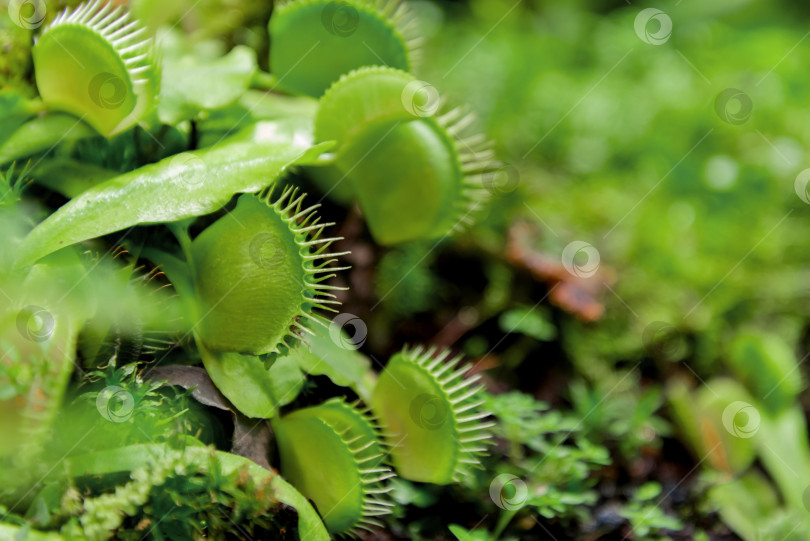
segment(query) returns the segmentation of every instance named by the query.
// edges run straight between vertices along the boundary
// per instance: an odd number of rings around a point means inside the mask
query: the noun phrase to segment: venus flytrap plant
[[[305,495],[315,502],[331,533],[356,535],[360,530],[383,525],[376,517],[388,514],[393,504],[382,497],[391,490],[384,482],[395,475],[383,464],[384,450],[377,425],[367,410],[361,410],[358,403],[349,404],[339,399],[332,399],[320,405],[298,410],[273,421],[273,427],[278,441],[282,474]]]
[[[462,476],[470,475],[469,469],[480,467],[480,456],[486,453],[492,437],[489,429],[495,424],[485,419],[490,415],[481,411],[483,385],[474,385],[481,379],[479,374],[463,380],[463,375],[470,370],[470,365],[462,364],[460,355],[449,360],[450,350],[438,352],[435,348],[416,347],[412,349],[406,349],[392,357],[379,379],[371,400],[372,408],[382,423],[391,452],[392,462],[398,474],[406,479],[443,485],[461,481]]]
[[[472,215],[487,198],[484,182],[487,174],[497,167],[492,150],[485,137],[471,129],[475,118],[458,108],[448,110],[441,106],[436,89],[404,72],[386,67],[365,67],[349,73],[333,84],[320,101],[315,120],[315,137],[317,141],[337,140],[335,164],[349,179],[366,217],[371,233],[379,243],[387,245],[420,239],[431,239],[457,232],[473,222]]]
[[[278,83],[288,91],[319,97],[342,75],[362,66],[382,64],[407,71],[412,69],[422,40],[416,32],[415,20],[406,4],[397,0],[292,0],[277,4],[269,25],[270,37],[273,43],[270,54],[271,69],[282,77]]]
[[[728,364],[740,381],[724,378],[714,378],[691,392],[683,384],[671,386],[669,394],[674,413],[696,455],[700,455],[708,467],[715,470],[705,474],[713,485],[708,498],[732,528],[747,541],[766,538],[806,538],[810,529],[810,519],[807,515],[807,488],[810,484],[810,450],[804,413],[797,399],[803,384],[797,361],[789,345],[776,335],[743,331],[730,342]],[[750,468],[754,460],[759,460],[777,488],[785,506],[766,505],[761,502],[741,502],[738,495],[749,483],[761,484],[763,492],[775,493],[771,485]],[[784,519],[792,523],[790,528],[784,529]],[[741,504],[748,512],[739,513]]]
[[[318,238],[323,230],[333,224],[321,223],[315,212],[318,205],[304,207],[305,195],[287,187],[273,203],[270,192],[263,196],[244,195],[239,198],[236,208],[205,229],[188,247],[188,269],[193,279],[193,310],[198,321],[195,335],[203,361],[215,383],[244,414],[259,417],[274,417],[286,393],[274,387],[268,376],[264,361],[256,356],[269,354],[271,359],[288,352],[302,334],[313,334],[312,325],[327,326],[318,311],[335,309],[331,305],[338,304],[332,291],[340,289],[324,282],[335,276],[334,272],[346,268],[332,266],[343,253],[329,253],[328,248],[337,238]]]
[[[157,266],[178,298],[186,324],[161,335],[172,348],[164,353],[138,346],[125,370],[133,375],[147,362],[174,356],[186,363],[201,362],[228,408],[274,428],[282,477],[229,453],[205,450],[201,434],[180,421],[168,431],[186,448],[181,452],[168,445],[89,441],[55,476],[68,484],[84,477],[135,471],[133,482],[102,495],[84,499],[85,510],[72,509],[64,533],[106,538],[148,506],[152,488],[165,480],[140,484],[141,468],[160,460],[269,483],[273,498],[297,508],[301,538],[326,539],[326,534],[353,535],[382,526],[393,505],[386,497],[394,470],[408,480],[445,485],[458,482],[478,466],[491,438],[477,377],[463,378],[470,368],[444,350],[407,349],[395,355],[378,378],[361,352],[333,351],[344,337],[329,330],[322,314],[340,304],[335,293],[346,288],[330,284],[345,253],[330,249],[339,238],[324,234],[336,224],[322,222],[303,194],[288,186],[274,199],[273,187],[290,168],[301,165],[347,176],[376,240],[383,245],[441,237],[463,226],[485,195],[480,177],[492,166],[491,153],[482,135],[465,136],[473,117],[441,108],[431,87],[410,75],[418,42],[409,10],[398,2],[295,0],[278,7],[269,24],[274,82],[291,92],[323,98],[292,106],[294,98],[247,96],[250,82],[266,87],[271,78],[256,73],[255,52],[243,45],[215,59],[207,47],[197,48],[177,34],[166,38],[176,54],[160,66],[141,25],[111,3],[95,0],[63,12],[41,31],[32,52],[37,84],[47,115],[22,125],[0,150],[0,161],[35,156],[61,141],[52,141],[54,128],[83,120],[101,134],[87,145],[61,146],[58,158],[37,166],[40,186],[60,193],[69,201],[32,228],[3,258],[11,272],[38,275],[43,268],[63,257],[100,250],[114,232],[132,253],[131,260],[103,296],[123,291],[138,260]],[[99,345],[115,331],[117,319],[107,308],[87,311],[70,326],[65,359],[76,360],[77,349],[87,370],[122,359]],[[177,146],[137,156],[119,167],[123,174],[90,165],[113,163],[126,136],[110,139],[144,120],[173,128]],[[335,386],[352,388],[364,403],[330,399],[317,406],[296,409],[294,401],[304,385],[303,373],[327,376]],[[217,78],[215,91],[188,88],[187,79],[198,85]],[[70,363],[60,364],[60,394],[66,386]],[[21,198],[15,184],[6,183],[15,202]],[[320,511],[322,524],[303,496],[310,498]],[[49,401],[49,416],[59,404],[60,395]],[[143,411],[134,414],[126,429],[134,428]],[[64,270],[62,278],[83,280]],[[91,137],[86,126],[76,137]],[[86,424],[97,421],[91,408]],[[159,70],[166,83],[159,89]],[[8,324],[13,316],[0,311]]]
[[[747,427],[748,413],[755,413],[755,408],[739,415],[740,407],[736,412],[729,410],[724,424],[724,413],[731,404],[745,405],[754,402],[751,396],[739,383],[728,378],[714,378],[704,387],[700,387],[691,392],[683,382],[673,383],[668,391],[673,414],[684,436],[692,445],[696,453],[705,458],[706,465],[722,472],[727,476],[738,475],[748,469],[755,458],[753,443],[748,434],[755,426],[758,430],[758,422],[753,422]]]
[[[84,120],[102,134],[108,136],[128,129],[153,107],[157,96],[158,76],[150,41],[145,34],[145,30],[120,6],[113,9],[114,4],[105,0],[93,0],[82,4],[73,11],[66,10],[59,14],[43,31],[32,50],[37,86],[46,106],[51,109],[69,112]]]
[[[87,357],[93,343],[105,339],[94,334],[93,329],[100,325],[96,318],[106,323],[113,321],[108,294],[114,290],[117,295],[115,308],[131,315],[125,323],[128,328],[140,322],[141,337],[152,334],[161,323],[151,318],[153,303],[160,304],[167,313],[174,311],[155,287],[132,288],[127,282],[105,272],[107,262],[93,261],[72,246],[30,267],[24,280],[14,283],[0,277],[0,289],[14,292],[13,302],[0,307],[0,414],[4,437],[0,447],[0,485],[9,489],[14,488],[13,477],[41,475],[48,461],[42,458],[52,453],[53,443],[44,444],[57,434],[60,411],[64,414],[72,373],[81,365],[95,360]],[[132,269],[116,268],[117,273],[131,274]]]
[[[338,238],[318,238],[322,231],[333,224],[321,223],[314,213],[318,205],[303,207],[304,194],[299,195],[295,189],[288,188],[271,204],[269,193],[262,198],[250,195],[241,196],[235,209],[210,226],[192,242],[191,251],[201,313],[207,314],[201,321],[201,334],[208,347],[218,350],[257,354],[280,353],[288,348],[294,333],[312,333],[301,321],[325,325],[315,309],[336,311],[329,305],[338,304],[332,291],[338,289],[323,282],[335,276],[331,264],[346,253],[329,253],[328,248]]]
[[[391,3],[375,7],[371,2],[292,1],[277,10],[270,23],[272,68],[284,76],[292,91],[321,97],[315,121],[316,141],[337,141],[335,165],[341,174],[316,174],[321,185],[333,183],[326,191],[336,190],[339,200],[346,200],[345,188],[339,185],[347,177],[376,241],[388,245],[414,240],[438,238],[457,231],[473,222],[471,215],[486,199],[485,180],[498,167],[484,136],[471,130],[475,117],[442,106],[435,88],[406,73],[412,67],[405,57],[409,41],[402,37],[409,27],[409,22],[397,31],[397,21],[407,16],[403,7]]]
[[[397,473],[407,479],[438,484],[458,482],[473,468],[478,467],[491,437],[489,430],[495,424],[486,420],[489,414],[480,411],[482,386],[474,386],[478,378],[461,379],[470,366],[459,367],[460,356],[448,361],[449,353],[415,348],[394,356],[374,387],[370,400],[371,410],[361,408],[359,401],[350,404],[341,399],[331,399],[317,406],[297,410],[271,419],[278,445],[282,475],[316,504],[330,533],[356,535],[360,530],[382,525],[377,517],[389,514],[392,504],[382,497],[391,489],[384,482],[394,474],[387,465],[387,454]],[[372,410],[379,418],[379,423],[369,414]]]
[[[322,223],[316,213],[318,205],[303,206],[305,194],[299,194],[296,188],[288,187],[273,201],[271,189],[259,195],[248,194],[240,196],[235,208],[210,225],[192,241],[188,233],[188,223],[172,224],[171,229],[183,247],[185,261],[159,250],[149,250],[146,255],[163,266],[185,303],[190,318],[194,321],[193,332],[199,354],[210,376],[220,390],[244,414],[258,419],[276,416],[279,407],[291,401],[297,392],[275,382],[267,372],[270,364],[288,353],[302,335],[314,334],[310,327],[327,325],[318,311],[334,311],[333,305],[338,304],[332,291],[343,289],[324,283],[346,268],[333,266],[344,253],[330,253],[328,248],[337,238],[320,238],[321,232],[332,224]]]
[[[270,185],[292,165],[314,161],[332,144],[318,145],[302,149],[299,143],[294,141],[276,141],[271,143],[262,141],[242,140],[235,136],[234,141],[223,141],[218,147],[185,153],[180,158],[172,156],[104,181],[86,190],[63,206],[32,230],[21,246],[17,257],[19,266],[25,266],[63,247],[141,224],[173,222],[212,213],[224,206],[235,194],[257,192]]]
[[[25,279],[13,285],[18,292],[14,300],[0,308],[0,357],[2,364],[0,382],[4,396],[0,403],[6,421],[12,420],[11,424],[6,426],[4,442],[0,447],[0,458],[6,458],[7,446],[15,442],[27,451],[13,458],[30,466],[42,450],[40,446],[50,433],[76,359],[75,353],[79,330],[93,311],[93,304],[79,287],[71,293],[71,285],[87,271],[76,252],[68,251],[32,267]]]

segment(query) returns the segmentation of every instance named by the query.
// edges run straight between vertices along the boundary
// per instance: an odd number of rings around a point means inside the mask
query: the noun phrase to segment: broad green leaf
[[[255,119],[273,119],[283,117],[308,117],[313,119],[318,108],[318,100],[304,96],[291,96],[255,90],[249,90],[240,98],[239,103],[248,110]]]
[[[22,243],[17,264],[25,266],[65,246],[142,224],[171,222],[215,212],[228,202],[234,194],[257,191],[271,184],[290,166],[297,163],[310,163],[331,145],[320,145],[303,150],[295,143],[237,142],[225,142],[218,147],[179,154],[121,175],[95,186],[69,202],[36,227]]]
[[[20,159],[52,148],[59,144],[98,135],[93,129],[79,119],[71,115],[59,113],[53,113],[44,116],[35,118],[22,125],[0,146],[0,164]]]
[[[453,524],[448,526],[451,533],[460,541],[495,541],[499,538],[484,529],[476,529],[468,530],[458,525]]]
[[[17,91],[12,89],[3,89],[0,93],[0,119],[7,121],[15,117],[27,115],[30,108],[27,101],[24,96]]]
[[[201,147],[215,144],[223,138],[223,134],[234,133],[248,126],[255,125],[254,133],[261,135],[262,126],[267,126],[263,121],[273,120],[270,124],[279,127],[286,126],[294,138],[301,139],[302,135],[309,141],[313,140],[313,125],[318,101],[307,97],[293,97],[254,90],[247,90],[235,104],[209,112],[197,125],[201,134],[200,141]]]
[[[171,125],[195,117],[202,111],[220,108],[235,102],[248,88],[256,70],[256,53],[246,46],[237,46],[228,54],[219,58],[212,59],[190,54],[177,57],[167,56],[163,62],[163,74],[158,113],[161,122]]]
[[[810,484],[810,446],[804,411],[798,403],[773,416],[762,414],[758,429],[752,438],[760,459],[767,472],[777,485],[785,502],[806,516],[805,492]],[[755,405],[760,406],[761,401]]]
[[[724,522],[746,541],[753,541],[759,538],[757,534],[761,525],[759,518],[772,516],[778,510],[779,502],[776,494],[768,480],[758,470],[752,470],[724,484],[716,484],[707,491],[707,497],[709,501],[718,511]]]
[[[0,524],[0,539],[4,540],[41,541],[63,541],[65,537],[53,532],[40,532],[32,529],[28,526],[20,526],[8,524]]]
[[[271,144],[286,144],[295,146],[303,151],[314,145],[314,139],[312,129],[312,118],[307,116],[290,116],[268,121],[259,121],[229,138],[229,141],[236,141]]]
[[[305,378],[297,361],[290,355],[277,358],[268,369],[263,360],[256,356],[210,351],[198,340],[201,357],[211,379],[217,387],[233,404],[240,411],[249,417],[268,419],[276,415],[279,408],[295,400],[304,385]]]
[[[274,142],[289,143],[299,146],[303,149],[310,147],[314,144],[312,121],[312,115],[287,115],[271,120],[264,120],[252,121],[239,131],[228,137],[230,141],[246,141],[270,143]],[[249,116],[244,112],[240,114],[238,108],[220,110],[217,114],[211,114],[210,122],[200,123],[201,129],[206,131],[200,139],[200,146],[217,145],[228,133],[232,133],[234,126],[242,125]]]
[[[767,412],[775,416],[791,407],[803,387],[802,379],[797,360],[791,346],[777,335],[746,331],[736,336],[729,346],[728,360],[730,368],[754,396],[762,397],[761,402]]]
[[[198,341],[201,357],[210,377],[217,387],[234,405],[241,413],[254,418],[269,418],[278,414],[278,408],[292,402],[297,396],[303,386],[305,377],[295,359],[290,356],[279,357],[267,368],[264,361],[258,357],[233,353],[212,352]]]
[[[92,164],[84,163],[68,158],[57,158],[44,161],[34,168],[29,175],[35,182],[63,195],[68,198],[74,198],[92,187],[120,174],[116,171],[106,169]]]
[[[263,361],[259,357],[229,352],[214,352],[207,349],[200,340],[196,340],[205,367],[209,375],[216,386],[233,404],[241,413],[254,418],[270,418],[276,415],[280,406],[280,399],[287,398],[285,395],[277,396],[280,390],[271,379],[270,374]]]
[[[14,133],[18,127],[34,114],[34,108],[28,100],[21,94],[15,90],[9,89],[0,90],[0,123],[2,123],[3,129],[0,133],[0,144]]]
[[[279,406],[283,406],[292,402],[298,395],[304,384],[305,377],[298,363],[288,356],[278,358],[273,362],[268,371],[270,381],[274,389],[274,393],[277,398],[277,402]]]
[[[301,369],[312,375],[325,375],[337,385],[351,388],[364,400],[370,398],[374,382],[369,359],[351,347],[347,346],[353,343],[345,334],[341,334],[339,341],[342,345],[338,345],[331,340],[329,336],[317,332],[315,336],[309,336],[304,339],[305,347],[297,347],[289,355],[296,360]]]

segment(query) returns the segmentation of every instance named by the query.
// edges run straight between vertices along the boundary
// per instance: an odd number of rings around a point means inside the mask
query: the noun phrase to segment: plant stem
[[[512,519],[517,513],[518,509],[512,510],[507,510],[502,513],[500,517],[493,533],[493,538],[498,539],[506,527]]]
[[[269,73],[257,70],[252,79],[251,86],[256,89],[271,91],[274,90],[278,83],[278,79],[273,75]]]

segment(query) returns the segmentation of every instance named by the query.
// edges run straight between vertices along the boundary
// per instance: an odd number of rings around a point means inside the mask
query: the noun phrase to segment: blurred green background
[[[539,224],[544,251],[557,255],[574,239],[589,243],[599,251],[602,266],[615,271],[615,283],[604,299],[608,306],[604,321],[588,331],[589,343],[577,345],[584,357],[625,358],[641,347],[643,331],[651,322],[662,321],[696,336],[692,348],[696,363],[707,365],[723,355],[723,336],[747,324],[774,331],[794,343],[802,337],[808,313],[808,207],[794,189],[794,180],[808,164],[810,79],[805,72],[810,58],[806,11],[787,3],[730,1],[657,4],[672,21],[671,35],[660,45],[646,43],[635,33],[634,22],[643,6],[601,2],[502,2],[487,0],[462,4],[416,4],[433,23],[426,57],[432,59],[422,76],[448,94],[464,97],[481,116],[503,159],[518,168],[520,183],[511,212]],[[727,88],[740,89],[749,99],[753,109],[732,125],[717,114],[715,100]],[[731,99],[726,108],[732,116],[742,104]],[[654,35],[660,28],[651,20],[648,28]]]
[[[466,100],[479,115],[517,181],[490,214],[490,224],[525,220],[536,225],[535,250],[558,262],[570,242],[583,241],[599,251],[599,270],[586,281],[606,307],[599,322],[557,321],[564,357],[572,363],[571,382],[562,391],[596,439],[616,438],[627,457],[638,457],[644,445],[661,446],[661,437],[673,436],[692,450],[695,463],[739,476],[751,461],[751,453],[721,419],[736,398],[761,406],[781,394],[786,402],[805,402],[791,410],[793,427],[779,432],[766,420],[755,444],[787,501],[799,504],[789,523],[806,518],[807,504],[806,400],[799,393],[810,339],[807,333],[810,230],[807,184],[810,100],[808,6],[795,3],[742,1],[642,3],[608,2],[525,2],[474,0],[468,3],[414,3],[425,19],[432,21],[422,75],[446,95]],[[743,538],[803,538],[802,528],[776,526],[778,520],[755,501],[773,498],[755,473],[709,494],[726,522]],[[739,335],[750,332],[782,345],[778,354],[768,347],[750,346],[759,353],[746,357]],[[545,350],[525,362],[551,365],[555,350]],[[751,396],[743,395],[724,376],[746,383]],[[667,426],[650,413],[656,407],[676,427]],[[699,391],[687,394],[681,382]]]

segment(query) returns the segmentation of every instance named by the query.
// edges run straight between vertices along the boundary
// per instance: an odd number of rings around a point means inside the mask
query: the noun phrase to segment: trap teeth
[[[39,35],[32,50],[37,87],[44,103],[50,109],[68,112],[87,122],[103,135],[110,136],[132,127],[156,102],[158,72],[153,60],[152,39],[147,39],[145,29],[121,7],[114,7],[112,3],[96,1],[82,4],[72,11],[65,9]]]
[[[333,84],[320,100],[315,120],[315,138],[319,141],[337,141],[335,167],[348,182],[362,209],[371,234],[379,244],[393,245],[411,241],[437,239],[462,230],[473,222],[475,214],[489,197],[487,186],[497,165],[484,137],[474,133],[475,116],[460,108],[446,110],[446,102],[429,83],[415,79],[410,73],[388,67],[367,66],[348,73]]]
[[[340,255],[321,249],[336,239],[319,239],[320,230],[301,230],[300,223],[312,219],[318,206],[304,206],[304,195],[289,186],[271,203],[272,194],[240,196],[235,209],[204,230],[191,244],[200,303],[200,314],[206,314],[200,324],[201,337],[209,348],[219,351],[232,351],[256,355],[283,353],[305,334],[313,334],[308,322],[327,326],[320,312],[335,311],[340,302],[335,299],[330,287],[312,278],[315,273],[333,271],[328,265]],[[224,257],[237,264],[225,266],[220,265]]]
[[[393,356],[379,378],[372,397],[372,407],[387,428],[385,436],[390,448],[392,463],[400,476],[413,481],[447,484],[468,474],[468,469],[480,466],[479,454],[484,453],[492,438],[490,430],[495,424],[487,420],[490,415],[477,409],[483,404],[479,398],[484,386],[473,386],[480,377],[462,378],[470,366],[464,365],[447,376],[448,366],[454,367],[462,362],[459,357],[450,358],[449,350],[407,348]]]
[[[375,517],[390,514],[393,503],[383,497],[393,488],[385,482],[396,475],[383,462],[384,454],[375,420],[359,408],[359,403],[351,404],[339,399],[331,399],[321,405],[298,410],[272,422],[279,446],[282,474],[306,496],[314,501],[331,533],[339,535],[350,534],[365,525],[376,525]],[[325,477],[331,480],[327,485],[322,482]]]

